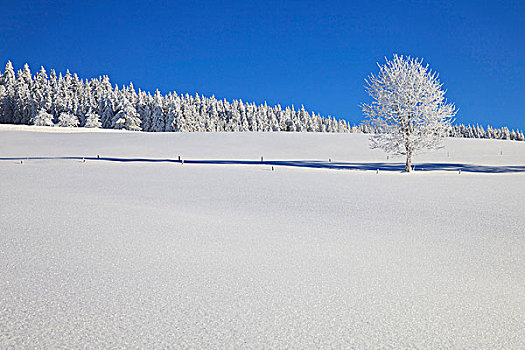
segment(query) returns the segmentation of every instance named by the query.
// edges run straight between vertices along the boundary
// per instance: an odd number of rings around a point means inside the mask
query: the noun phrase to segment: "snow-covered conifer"
[[[14,123],[15,99],[15,92],[16,78],[14,70],[11,61],[7,61],[4,72],[1,77],[0,84],[2,91],[0,91],[0,122],[10,123]]]
[[[16,124],[29,124],[31,120],[31,112],[30,108],[31,104],[31,95],[30,91],[32,82],[32,78],[30,70],[27,62],[24,66],[23,70],[19,70],[17,76],[15,86],[14,121],[12,121]]]
[[[101,123],[104,128],[112,128],[112,123],[114,116],[114,96],[112,91],[105,91],[101,101],[99,105],[101,109]]]
[[[175,94],[171,95],[168,101],[166,119],[167,120],[166,125],[166,131],[179,131],[180,124],[179,122],[182,116],[182,114],[179,97]]]
[[[31,120],[31,124],[38,126],[54,126],[53,122],[54,116],[48,113],[47,113],[45,109],[41,109]]]
[[[125,97],[122,97],[121,101],[117,108],[118,112],[113,118],[112,123],[112,127],[116,129],[124,129],[134,131],[140,131],[141,129],[140,125],[141,123],[139,116],[131,102]]]
[[[78,117],[73,114],[65,112],[62,112],[59,116],[57,125],[60,127],[78,127],[79,123],[79,121]]]
[[[152,112],[152,122],[151,131],[157,132],[161,132],[165,131],[166,123],[163,108],[163,98],[159,90],[156,90],[154,97],[153,95],[153,100],[151,108]]]
[[[101,128],[102,126],[102,124],[100,120],[100,115],[96,113],[90,112],[86,114],[86,118],[85,127],[88,128]]]
[[[36,75],[33,83],[31,88],[30,97],[31,98],[30,105],[30,116],[32,117],[38,113],[40,109],[50,110],[51,99],[48,92],[49,88],[48,78],[44,67],[41,67],[40,72]]]
[[[502,130],[502,139],[506,140],[510,140],[511,139],[510,136],[510,132],[508,128],[509,127],[503,127]]]

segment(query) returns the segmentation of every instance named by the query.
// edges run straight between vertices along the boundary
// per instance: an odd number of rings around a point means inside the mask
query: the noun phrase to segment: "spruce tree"
[[[161,132],[165,131],[166,122],[163,110],[163,98],[159,90],[156,90],[155,94],[153,98],[152,109],[152,122],[151,131],[157,132]]]
[[[86,118],[85,127],[88,128],[101,128],[102,126],[102,124],[100,120],[100,115],[96,114],[98,113],[89,112],[86,114]]]
[[[53,115],[50,115],[52,114],[46,112],[46,110],[42,109],[31,119],[31,124],[38,126],[53,126]]]
[[[79,123],[79,120],[77,116],[73,114],[67,112],[63,112],[59,115],[58,122],[58,126],[61,127],[78,127]]]
[[[116,129],[124,129],[134,131],[140,131],[141,129],[140,125],[141,123],[139,116],[135,109],[133,105],[127,98],[123,96],[117,108],[118,112],[113,118],[112,123],[112,127]]]
[[[14,70],[11,61],[7,61],[4,72],[1,77],[0,86],[2,86],[0,93],[0,122],[5,123],[14,123],[15,99],[15,91],[16,79]]]

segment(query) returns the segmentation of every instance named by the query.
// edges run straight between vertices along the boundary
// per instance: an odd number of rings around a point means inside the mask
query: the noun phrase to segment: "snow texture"
[[[525,218],[525,143],[493,140],[447,139],[444,149],[415,158],[415,173],[402,174],[403,160],[368,148],[368,136],[356,134],[276,133],[144,133],[36,127],[1,127],[0,159],[0,348],[424,348],[525,348]],[[210,161],[198,164],[151,160],[179,158]],[[273,161],[288,161],[290,166],[279,165],[269,166]],[[228,165],[213,160],[240,161]],[[382,167],[378,174],[369,165]],[[336,167],[352,163],[354,168]],[[417,171],[423,163],[429,169]]]

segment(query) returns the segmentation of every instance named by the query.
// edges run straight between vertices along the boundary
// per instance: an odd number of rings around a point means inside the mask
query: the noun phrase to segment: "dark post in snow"
[[[261,156],[261,163],[263,163],[264,159],[263,161],[263,156]]]

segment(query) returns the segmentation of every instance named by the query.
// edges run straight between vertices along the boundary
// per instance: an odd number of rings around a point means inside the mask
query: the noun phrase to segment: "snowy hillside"
[[[91,131],[27,126],[0,126],[0,348],[79,348],[300,348],[525,348],[525,233],[525,142],[466,139],[446,139],[446,148],[414,158],[415,173],[402,174],[404,161],[369,148],[366,134],[276,133],[139,133],[110,130]]]

